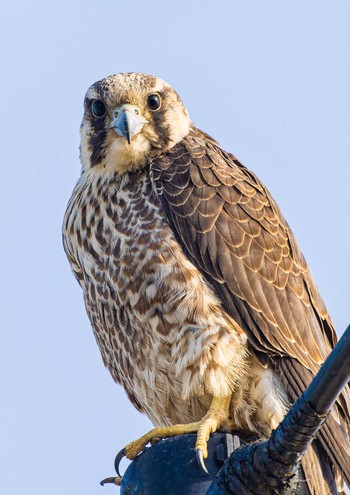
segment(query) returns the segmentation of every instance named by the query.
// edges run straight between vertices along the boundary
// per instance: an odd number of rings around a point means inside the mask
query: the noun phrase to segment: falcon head
[[[140,168],[147,164],[154,157],[167,151],[184,138],[189,132],[191,125],[191,120],[179,96],[166,82],[151,75],[132,73],[123,73],[110,76],[93,84],[86,93],[84,105],[84,113],[81,129],[81,158],[84,171],[97,167],[121,173]]]

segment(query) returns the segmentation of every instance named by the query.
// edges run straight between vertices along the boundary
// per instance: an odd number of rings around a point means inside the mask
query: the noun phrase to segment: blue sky
[[[110,74],[125,71],[147,72],[163,78],[177,89],[197,126],[208,132],[263,179],[279,203],[307,259],[339,333],[344,331],[350,320],[350,264],[349,260],[350,164],[350,93],[350,2],[343,0],[332,2],[317,0],[286,2],[266,0],[206,2],[202,0],[169,2],[104,0],[100,2],[68,0],[58,2],[2,0],[0,7],[1,93],[2,116],[0,120],[2,185],[0,199],[2,241],[0,245],[0,380],[1,384],[0,437],[1,494],[99,495],[116,492],[113,487],[100,488],[98,481],[113,472],[113,456],[123,445],[151,427],[147,419],[135,411],[122,390],[116,386],[104,368],[85,312],[81,291],[71,273],[61,245],[61,223],[65,207],[80,170],[78,151],[83,95],[91,83]]]

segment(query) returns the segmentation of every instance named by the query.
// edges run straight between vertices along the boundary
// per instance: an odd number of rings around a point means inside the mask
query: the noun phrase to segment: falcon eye
[[[100,118],[104,116],[106,112],[106,108],[105,104],[102,101],[98,100],[93,101],[93,102],[91,106],[91,110],[93,115],[98,118]]]
[[[157,94],[150,94],[152,95],[148,96],[147,103],[149,109],[153,111],[155,111],[159,109],[161,105],[161,100],[159,95]]]

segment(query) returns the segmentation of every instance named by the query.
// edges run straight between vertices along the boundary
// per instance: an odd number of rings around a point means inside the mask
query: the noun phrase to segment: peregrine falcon
[[[68,205],[63,224],[64,247],[75,276],[83,290],[85,304],[103,361],[115,381],[122,385],[134,406],[149,417],[156,429],[124,447],[127,457],[133,459],[152,438],[197,432],[196,448],[200,460],[206,459],[209,434],[219,429],[244,431],[266,436],[278,425],[291,405],[308,385],[336,343],[334,327],[294,236],[272,196],[258,178],[207,134],[195,127],[178,94],[165,82],[151,75],[124,73],[110,76],[92,85],[86,93],[81,131],[81,174]],[[346,388],[302,463],[308,494],[332,495],[341,489],[342,481],[350,483],[349,392]]]

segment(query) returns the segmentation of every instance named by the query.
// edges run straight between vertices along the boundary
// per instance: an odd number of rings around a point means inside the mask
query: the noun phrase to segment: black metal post
[[[208,477],[197,463],[195,450],[196,434],[191,434],[169,438],[160,442],[145,450],[131,463],[123,476],[121,486],[121,495],[205,495],[216,475],[234,448],[234,440],[231,434],[217,433],[209,439],[208,449],[209,455],[205,462],[209,473]]]

